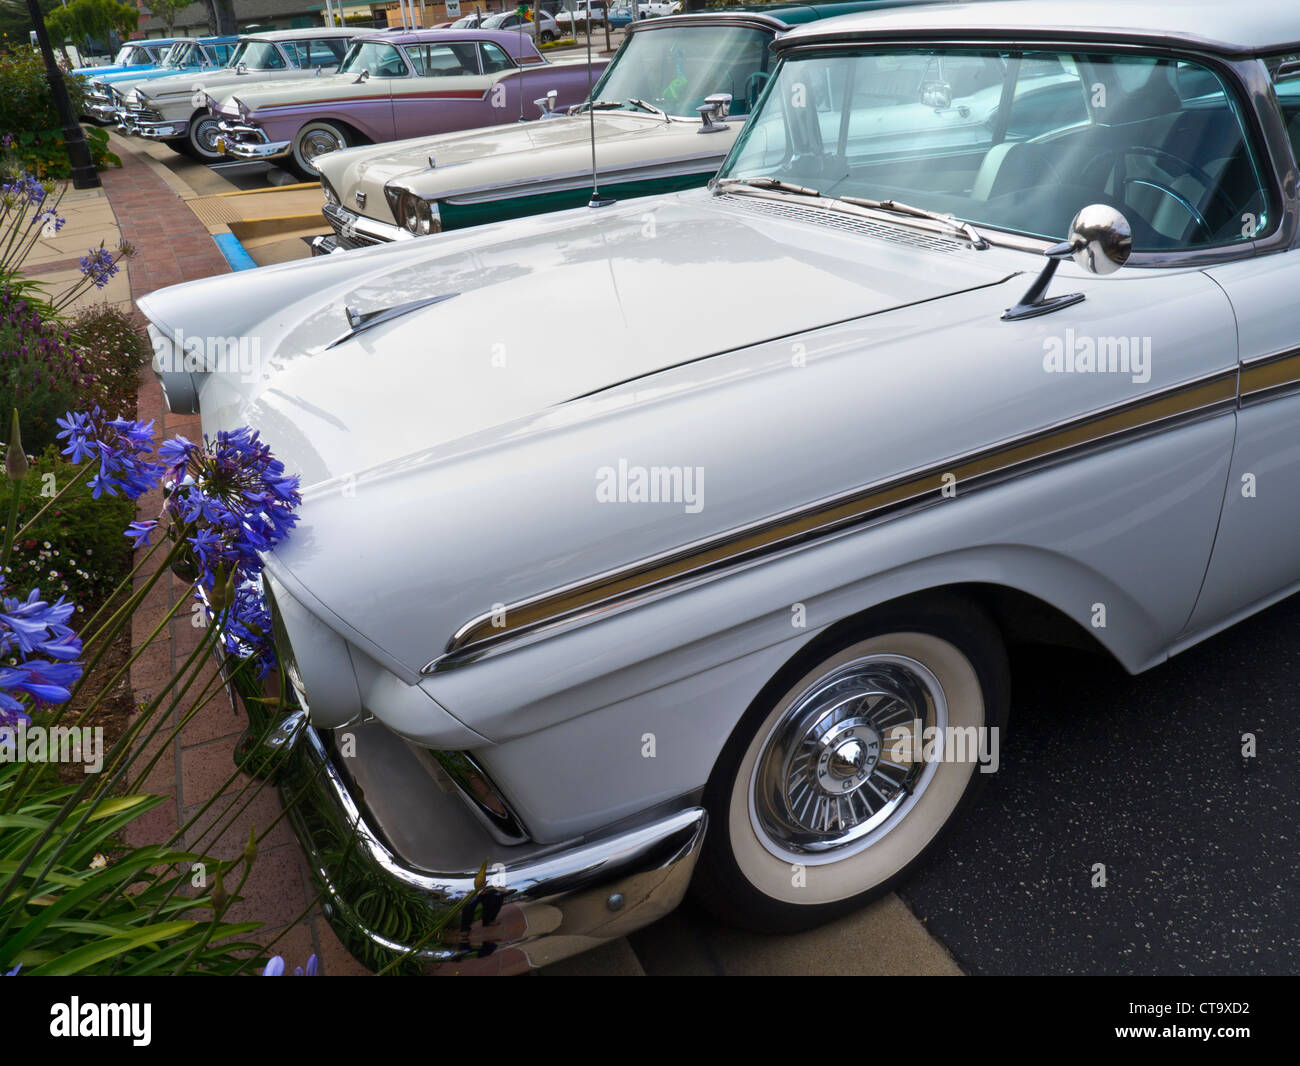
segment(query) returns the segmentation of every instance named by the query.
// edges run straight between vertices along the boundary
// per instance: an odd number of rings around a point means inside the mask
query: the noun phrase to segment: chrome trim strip
[[[568,621],[596,609],[605,611],[663,588],[866,523],[908,505],[939,500],[948,474],[970,489],[1030,472],[1047,461],[1059,461],[1101,444],[1117,444],[1158,427],[1200,418],[1237,405],[1237,366],[972,452],[800,507],[508,605],[503,612],[483,612],[456,629],[442,654],[423,667],[424,675],[455,664],[501,642]]]
[[[503,200],[590,187],[592,179],[591,169],[569,172],[522,182],[508,186],[492,184],[469,187],[437,196],[438,201],[452,205],[470,204]],[[662,160],[598,172],[601,185],[714,172],[727,153],[723,148],[716,151],[683,158]]]

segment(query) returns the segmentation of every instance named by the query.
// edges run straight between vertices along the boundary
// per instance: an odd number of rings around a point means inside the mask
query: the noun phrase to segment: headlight
[[[320,180],[325,201],[330,204],[336,205],[340,205],[340,200],[336,192],[328,180],[322,176]]]
[[[400,224],[414,235],[424,235],[441,231],[440,220],[436,205],[408,191],[401,191],[398,201],[397,217]]]

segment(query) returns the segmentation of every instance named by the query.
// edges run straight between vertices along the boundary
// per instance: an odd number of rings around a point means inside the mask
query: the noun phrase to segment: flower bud
[[[6,473],[11,481],[19,482],[25,478],[29,470],[29,466],[22,443],[20,432],[18,410],[14,408],[9,439],[9,445],[6,453],[5,462]]]
[[[229,896],[224,886],[220,865],[217,867],[215,883],[211,893],[212,908],[215,914],[219,916],[224,912],[229,902]]]

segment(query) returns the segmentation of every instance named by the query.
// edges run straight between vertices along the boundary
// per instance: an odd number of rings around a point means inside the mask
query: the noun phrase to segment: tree
[[[164,22],[168,36],[173,36],[176,18],[183,9],[191,5],[194,0],[145,0],[150,14]]]
[[[62,45],[69,37],[77,44],[83,44],[87,38],[106,40],[112,31],[123,37],[138,27],[139,11],[135,6],[112,0],[71,0],[68,6],[53,8],[46,17],[46,23],[52,37]]]
[[[233,0],[204,0],[208,11],[209,30],[211,35],[233,35],[238,32],[235,13],[233,7]]]

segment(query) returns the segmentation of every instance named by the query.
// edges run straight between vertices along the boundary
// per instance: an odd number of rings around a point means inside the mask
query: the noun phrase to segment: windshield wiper
[[[779,179],[768,177],[758,177],[756,178],[721,178],[714,181],[715,188],[731,188],[736,186],[749,187],[786,192],[798,195],[821,198],[822,194],[818,190],[783,181]]]
[[[455,297],[459,293],[449,293],[416,300],[390,307],[362,313],[354,307],[345,307],[345,313],[350,327],[349,331],[326,346],[328,350],[377,325],[391,321],[401,316],[424,307],[430,306]]]
[[[982,250],[988,247],[988,243],[971,224],[953,216],[910,205],[891,199],[880,201],[864,198],[846,196],[834,198],[846,203],[871,209],[939,222],[964,236],[977,249]]]
[[[664,111],[637,98],[629,98],[627,103],[663,118],[665,122],[670,121],[668,114]]]

